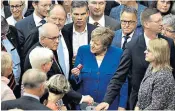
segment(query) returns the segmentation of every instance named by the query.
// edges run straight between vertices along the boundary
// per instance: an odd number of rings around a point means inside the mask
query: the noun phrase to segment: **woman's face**
[[[162,13],[167,13],[169,11],[171,3],[170,4],[170,0],[158,0],[157,3],[157,9]]]
[[[90,47],[90,49],[93,54],[100,54],[104,52],[105,51],[102,44],[100,40],[95,40],[91,39],[90,44],[91,49]]]
[[[156,59],[155,58],[149,47],[147,47],[147,48],[144,53],[145,53],[145,59],[146,61],[151,63],[152,62]]]

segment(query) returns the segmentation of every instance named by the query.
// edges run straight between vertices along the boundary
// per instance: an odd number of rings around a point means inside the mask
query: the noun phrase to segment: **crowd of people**
[[[121,111],[126,110],[175,110],[175,14],[175,5],[174,1],[168,0],[144,1],[130,0],[132,1],[120,0],[109,1],[105,0],[89,0],[85,1],[75,0],[35,0],[31,1],[25,0],[11,0],[5,1],[1,0],[1,110],[16,110],[16,108],[20,110],[81,110],[81,104],[86,103],[87,107],[95,105],[92,110],[117,110]]]

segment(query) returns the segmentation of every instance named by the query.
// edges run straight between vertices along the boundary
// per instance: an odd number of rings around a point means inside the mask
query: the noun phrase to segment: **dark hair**
[[[38,2],[39,4],[39,0],[33,0],[33,3],[37,4]]]
[[[170,0],[170,6],[169,10],[165,13],[164,13],[159,10],[162,15],[166,15],[171,13],[171,10],[173,6],[173,1]],[[152,1],[152,5],[151,3],[150,8],[156,8],[157,10],[157,4],[158,0],[156,1]]]
[[[2,15],[1,17],[1,35],[4,31],[8,31],[9,27],[9,26],[6,20]]]
[[[74,8],[77,8],[86,7],[86,8],[88,12],[88,5],[87,1],[72,1],[72,6],[71,10],[73,11]]]
[[[123,13],[123,12],[132,13],[136,15],[137,18],[137,10],[136,9],[132,7],[124,6],[124,8],[122,10],[120,15],[124,14]]]
[[[161,13],[155,8],[146,8],[141,14],[141,23],[143,27],[143,23],[148,20],[149,20],[151,15],[153,15],[157,13]]]

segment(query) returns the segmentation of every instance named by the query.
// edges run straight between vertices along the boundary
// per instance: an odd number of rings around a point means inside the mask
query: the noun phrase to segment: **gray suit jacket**
[[[105,16],[105,27],[109,27],[114,31],[118,30],[119,28],[120,30],[120,23],[114,19],[106,15]]]

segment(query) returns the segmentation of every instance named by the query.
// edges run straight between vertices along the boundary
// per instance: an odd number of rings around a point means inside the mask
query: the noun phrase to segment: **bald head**
[[[47,21],[50,23],[56,24],[60,30],[62,29],[66,21],[66,13],[64,9],[61,5],[57,4],[58,5],[53,5],[50,10],[49,12],[49,16],[47,17]]]
[[[52,50],[56,50],[58,45],[59,35],[60,31],[58,27],[56,27],[58,26],[52,23],[47,23],[45,24],[39,28],[39,38],[40,44],[44,47],[46,47]]]

